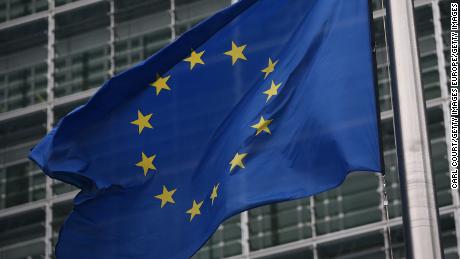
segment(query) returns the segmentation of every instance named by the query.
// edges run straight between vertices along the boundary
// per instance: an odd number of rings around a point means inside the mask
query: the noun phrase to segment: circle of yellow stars
[[[223,53],[231,58],[232,67],[239,61],[246,61],[248,60],[244,52],[246,49],[247,45],[238,45],[235,41],[231,41],[231,49]],[[129,123],[137,126],[138,136],[146,129],[154,129],[150,121],[153,115],[152,113],[144,114],[139,108],[137,111],[137,118]],[[178,188],[173,188],[162,185],[162,192],[153,197],[159,200],[161,210],[169,204],[173,205],[176,203],[173,197]],[[156,171],[157,169],[154,163],[154,159],[156,158],[156,154],[147,155],[142,151],[140,161],[136,163],[136,166],[141,168],[145,178],[150,171]],[[163,75],[157,74],[155,80],[149,85],[155,88],[155,95],[159,96],[162,91],[171,91],[168,81],[171,79],[171,75]],[[191,50],[191,54],[182,61],[189,63],[190,72],[199,65],[205,65],[203,58],[205,51],[196,52],[195,50]],[[255,136],[264,133],[271,135],[271,131],[269,127],[273,120],[264,118],[264,116],[260,116],[259,121],[249,127],[255,129]],[[245,169],[244,159],[248,156],[248,153],[241,153],[237,152],[229,163],[230,167],[229,172],[231,173],[240,169]],[[191,207],[185,213],[190,215],[189,221],[191,222],[196,216],[201,215],[201,208],[205,200],[198,201],[193,199]],[[269,88],[262,93],[266,95],[266,103],[268,103],[272,97],[276,96],[283,82],[277,83],[272,79]],[[269,56],[267,66],[260,71],[264,74],[264,81],[272,73],[274,72],[279,60],[273,61]],[[212,206],[218,197],[220,183],[216,183],[212,188],[209,198]]]

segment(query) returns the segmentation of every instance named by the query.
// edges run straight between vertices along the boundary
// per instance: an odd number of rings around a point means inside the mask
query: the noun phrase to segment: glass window
[[[240,217],[238,214],[225,221],[217,230],[213,235],[201,249],[197,253],[193,258],[196,259],[214,259],[228,257],[241,254],[242,252],[241,238]]]
[[[101,2],[95,4],[60,14],[56,15],[56,36],[55,81],[55,97],[60,97],[100,86],[109,76],[110,61],[109,44],[110,33],[108,29],[109,23],[109,2]]]
[[[47,0],[5,0],[0,2],[0,22],[15,19],[24,16],[43,11],[48,9],[48,4]]]
[[[55,6],[59,6],[74,2],[79,1],[77,0],[55,0]]]
[[[378,191],[379,183],[378,177],[374,174],[368,173],[353,173],[348,176],[346,181],[340,187],[320,194],[315,197],[316,233],[319,235],[367,224],[379,221],[383,218],[379,205],[381,199]]]
[[[404,242],[404,235],[403,228],[400,224],[400,226],[391,228],[391,236],[393,256],[395,258],[406,258],[406,254]]]
[[[45,217],[44,208],[36,208],[38,209],[31,210],[0,218],[0,258],[16,259],[31,258],[44,258],[44,243],[45,227],[44,223]]]
[[[253,209],[248,212],[249,216],[249,241],[251,251],[295,241],[308,238],[312,236],[311,216],[310,199],[308,198],[303,199],[279,203],[265,206]]]
[[[4,30],[0,31],[0,112],[4,112],[24,107],[38,103],[45,102],[47,98],[46,92],[47,82],[46,76],[47,72],[46,60],[47,56],[46,46],[47,42],[46,34],[47,28],[47,21],[43,19],[38,21],[17,26]]]
[[[0,147],[0,209],[14,206],[37,200],[43,199],[45,195],[45,177],[41,171],[30,161],[27,158],[30,148],[46,133],[46,114],[42,112],[26,116],[20,117],[0,125],[0,141],[2,144]]]
[[[392,110],[390,85],[389,72],[389,64],[387,58],[387,50],[385,36],[383,18],[378,18],[374,20],[373,25],[375,45],[375,51],[377,67],[376,69],[377,75],[378,84],[379,92],[379,100],[380,110],[383,111]]]
[[[0,1],[0,22],[4,22],[9,18],[9,14],[7,10],[7,2],[5,1]]]
[[[443,0],[439,2],[439,7],[441,15],[441,19],[442,33],[443,43],[444,55],[446,67],[446,75],[450,75],[450,53],[451,45],[450,24],[450,5],[451,1],[445,0]],[[447,76],[448,82],[449,85],[450,83],[450,77],[451,76]]]
[[[229,0],[175,0],[175,12],[176,24],[175,26],[177,35],[181,34],[188,30],[205,18],[213,14],[217,11],[226,7],[230,5],[231,1]]]
[[[444,251],[445,258],[453,259],[457,259],[459,258],[457,245],[457,240],[455,226],[455,215],[453,214],[448,214],[440,217],[441,238]]]
[[[383,7],[383,1],[381,0],[372,0],[372,8],[374,11],[380,9],[384,8]]]
[[[334,258],[338,257],[343,258],[366,259],[368,258],[379,259],[385,259],[385,251],[381,248],[384,247],[383,235],[378,232],[374,232],[359,236],[355,236],[345,239],[341,239],[334,242],[318,245],[318,252],[319,258]]]
[[[266,256],[266,257],[263,258],[270,259],[312,259],[314,258],[312,249],[310,248],[302,248],[304,249],[300,249],[291,251],[284,252],[280,254]]]
[[[445,139],[445,133],[442,107],[436,107],[429,110],[427,114],[428,126],[428,132],[431,144],[431,161],[437,193],[437,201],[439,207],[452,204],[452,199],[450,185],[450,177],[447,156],[447,145]]]
[[[415,19],[420,55],[420,63],[422,75],[422,81],[425,91],[425,96],[426,100],[435,98],[440,96],[439,76],[437,67],[436,44],[434,33],[433,16],[431,5],[426,5],[415,8]]]
[[[162,47],[171,41],[172,34],[171,30],[170,1],[143,1],[121,0],[115,2],[115,21],[116,25],[115,30],[116,34],[115,51],[116,53],[115,58],[116,74],[131,67],[132,65],[145,59],[152,55]]]

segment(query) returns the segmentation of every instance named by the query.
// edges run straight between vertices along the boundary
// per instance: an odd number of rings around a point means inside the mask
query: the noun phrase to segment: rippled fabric
[[[62,228],[56,250],[57,258],[112,258],[188,258],[202,246],[223,220],[239,212],[264,204],[310,196],[338,186],[351,171],[381,172],[380,152],[368,0],[243,0],[209,18],[145,61],[107,81],[88,103],[67,115],[31,152],[30,156],[49,176],[77,186],[82,190],[75,199],[74,209]]]

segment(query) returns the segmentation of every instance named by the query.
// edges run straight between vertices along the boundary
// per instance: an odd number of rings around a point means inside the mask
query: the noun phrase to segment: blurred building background
[[[61,117],[88,99],[106,79],[151,55],[195,24],[220,9],[230,5],[229,0],[0,0],[0,259],[34,258],[46,258],[46,250],[54,247],[61,225],[72,208],[72,199],[77,191],[71,186],[48,179],[27,158],[28,151]],[[264,206],[235,216],[224,223],[194,258],[389,258],[390,238],[387,234],[382,195],[382,181],[377,174],[352,174],[341,187],[310,198]],[[448,117],[449,25],[450,1],[434,0],[416,0],[416,23],[419,42],[423,82],[428,110],[428,125],[432,151],[432,162],[435,176],[444,250],[447,258],[459,258],[460,212],[459,192],[450,190],[446,138]],[[392,247],[396,258],[405,258],[402,228],[400,193],[396,162],[387,54],[383,20],[385,13],[380,0],[373,0],[373,11],[378,67],[377,66],[385,156]]]

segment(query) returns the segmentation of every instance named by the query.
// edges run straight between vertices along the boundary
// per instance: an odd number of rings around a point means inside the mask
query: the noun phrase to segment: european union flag
[[[208,19],[145,61],[107,81],[88,103],[67,115],[32,151],[30,157],[50,176],[76,186],[82,190],[74,200],[74,209],[62,228],[56,250],[57,258],[186,258],[194,254],[226,218],[245,210],[265,204],[309,196],[335,187],[342,183],[349,171],[381,171],[380,152],[369,9],[368,0],[243,0]]]

